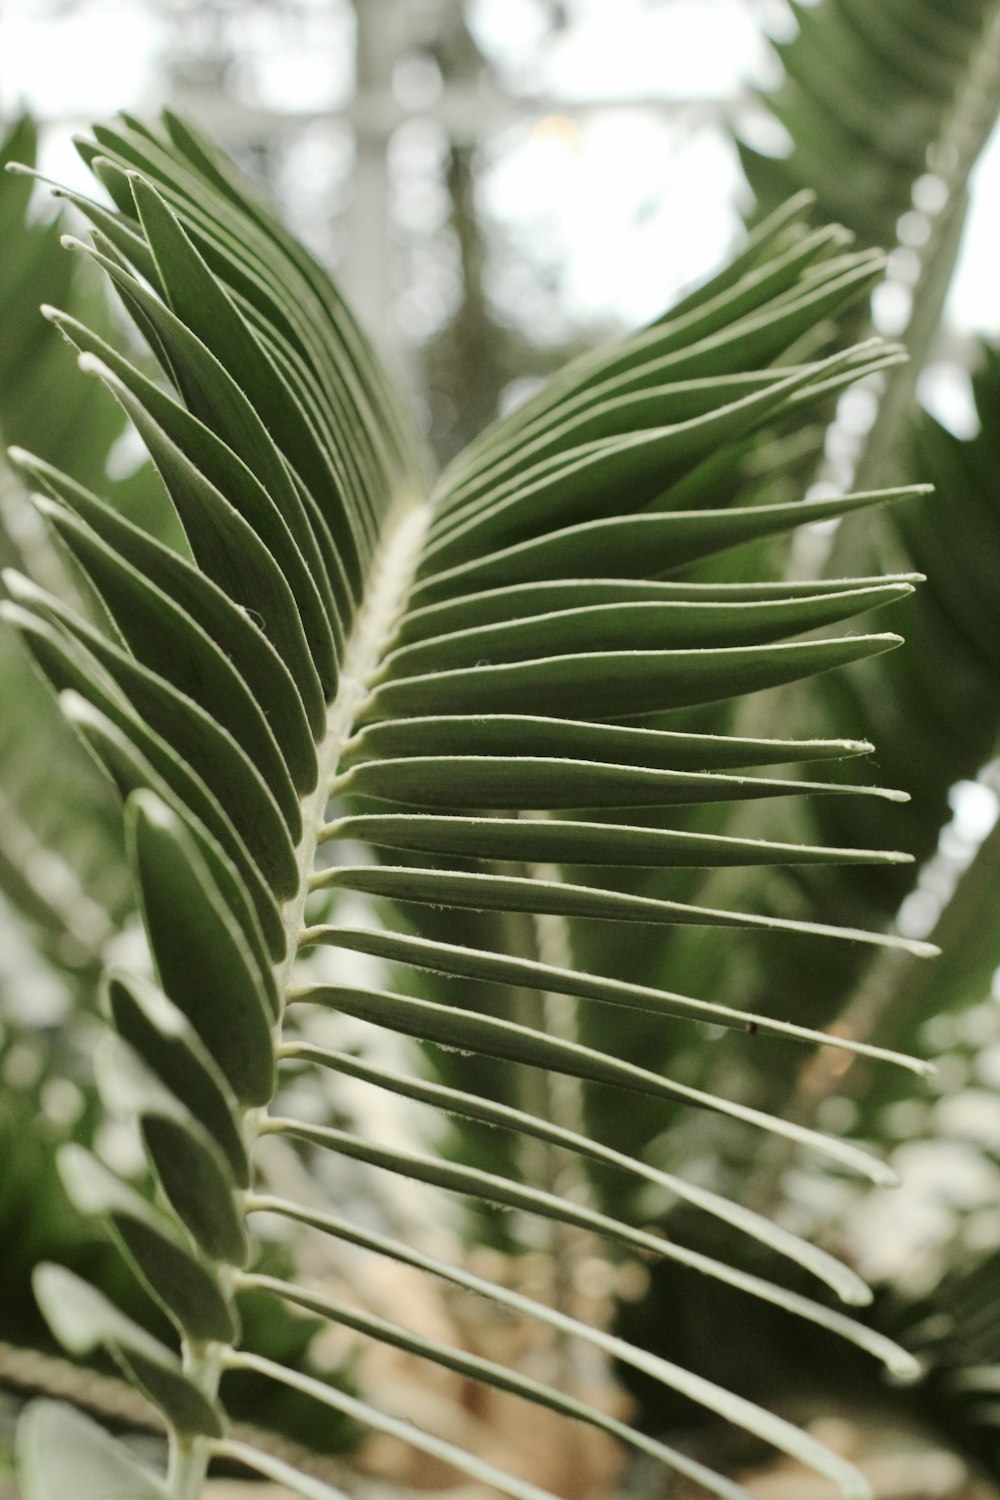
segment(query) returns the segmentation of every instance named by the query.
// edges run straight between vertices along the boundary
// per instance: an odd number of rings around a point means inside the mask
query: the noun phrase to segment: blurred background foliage
[[[870,780],[911,791],[907,807],[836,797],[781,805],[781,837],[897,845],[919,856],[914,867],[647,873],[628,877],[643,893],[931,937],[944,951],[936,966],[849,945],[695,928],[664,929],[631,952],[632,977],[940,1059],[933,1084],[758,1042],[630,1020],[626,1052],[685,1081],[873,1143],[900,1169],[903,1189],[870,1192],[755,1144],[735,1126],[574,1085],[526,1102],[516,1068],[481,1081],[494,1093],[571,1121],[746,1202],[834,1249],[878,1285],[875,1320],[925,1356],[929,1377],[915,1390],[891,1391],[829,1338],[674,1268],[602,1264],[576,1233],[535,1243],[511,1216],[445,1219],[439,1232],[466,1237],[472,1259],[507,1257],[516,1284],[602,1310],[633,1338],[755,1399],[780,1403],[862,1462],[885,1497],[1000,1495],[1000,922],[1000,774],[1000,480],[1000,279],[994,274],[1000,229],[1000,6],[973,0],[411,0],[19,0],[0,11],[0,155],[80,188],[71,132],[121,108],[143,115],[166,103],[193,117],[252,173],[339,281],[405,384],[443,462],[580,348],[657,315],[741,245],[743,230],[797,191],[813,191],[817,226],[832,221],[889,253],[885,282],[823,336],[831,347],[875,330],[908,346],[912,362],[830,402],[828,427],[776,426],[713,461],[718,491],[742,505],[919,478],[939,487],[929,501],[729,554],[698,576],[760,578],[920,570],[929,580],[894,616],[907,647],[818,684],[664,718],[692,729],[871,737]],[[0,638],[0,1075],[1,1384],[11,1392],[55,1378],[23,1356],[53,1353],[29,1296],[28,1271],[44,1255],[99,1279],[152,1325],[111,1246],[96,1243],[66,1204],[51,1163],[54,1144],[74,1135],[122,1169],[142,1173],[130,1141],[97,1117],[89,1066],[95,974],[136,941],[114,800],[5,632]],[[36,307],[53,302],[121,340],[116,312],[58,241],[75,220],[21,176],[0,179],[0,433],[63,467],[168,540],[169,515],[150,472],[94,383],[74,380],[72,355]],[[803,1483],[638,1384],[630,1391],[644,1426],[753,1478],[762,1495],[804,1497]],[[36,527],[12,473],[0,468],[3,559],[68,594],[84,586]],[[342,1347],[313,1346],[313,1325],[289,1318],[255,1327],[253,1306],[243,1309],[258,1345],[349,1380]],[[328,1453],[353,1434],[303,1429],[301,1413],[249,1388],[245,1418]],[[702,806],[682,816],[704,830],[775,836],[775,806],[749,803],[743,812]],[[585,1184],[555,1156],[541,1166],[553,1186],[618,1205],[636,1186],[596,1167]],[[634,937],[611,926],[569,932],[570,953],[600,973]],[[508,1149],[497,1134],[454,1122],[438,1148],[473,1163]],[[499,1410],[469,1413],[461,1389],[434,1393],[464,1419],[491,1422],[514,1454],[529,1438]],[[548,1024],[601,1045],[608,1016],[554,1003]],[[388,1454],[374,1456],[371,1470],[417,1490],[447,1483]],[[630,1207],[669,1232],[681,1210],[650,1192]],[[472,1060],[436,1052],[425,1064],[448,1082],[468,1080]],[[346,1117],[372,1103],[352,1094],[312,1101],[314,1112]],[[410,1305],[412,1286],[360,1287],[372,1306]],[[364,1210],[395,1225],[421,1212],[403,1197]],[[408,1314],[427,1323],[460,1318],[443,1297]],[[658,1494],[640,1463],[621,1480],[630,1494]],[[760,484],[780,452],[788,494]],[[427,1131],[419,1107],[387,1128]],[[413,1387],[404,1362],[375,1376]],[[607,1493],[600,1461],[589,1455],[593,1493]],[[344,1167],[332,1188],[347,1197],[360,1190]],[[474,1349],[488,1334],[467,1321],[461,1335]],[[336,1264],[324,1273],[351,1281],[360,1269]],[[693,1216],[684,1235],[712,1250]],[[287,1172],[315,1170],[289,1155]]]

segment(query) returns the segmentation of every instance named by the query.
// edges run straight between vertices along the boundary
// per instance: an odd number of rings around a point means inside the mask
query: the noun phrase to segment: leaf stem
[[[328,711],[326,734],[319,750],[319,777],[316,789],[303,804],[303,836],[297,852],[300,888],[285,906],[284,923],[287,939],[286,956],[276,970],[279,993],[283,998],[290,983],[314,867],[317,847],[324,829],[326,808],[343,749],[352,735],[359,707],[368,694],[370,679],[378,665],[412,577],[430,515],[428,506],[407,502],[400,507],[399,519],[386,522],[386,539],[373,566],[372,582],[347,646],[337,694]]]
[[[200,1500],[207,1472],[210,1450],[205,1437],[180,1434],[171,1429],[169,1440],[169,1456],[167,1478],[167,1489],[171,1500]],[[186,1338],[182,1343],[185,1372],[189,1380],[211,1400],[216,1397],[223,1363],[223,1346],[218,1344],[193,1346]]]

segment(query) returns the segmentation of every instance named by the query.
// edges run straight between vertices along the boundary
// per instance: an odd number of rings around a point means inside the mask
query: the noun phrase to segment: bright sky
[[[552,114],[485,136],[482,205],[512,242],[520,245],[556,290],[535,307],[523,276],[500,277],[491,289],[502,309],[558,339],[570,323],[629,326],[657,314],[680,287],[703,276],[725,258],[739,234],[740,171],[724,129],[697,101],[732,101],[753,81],[768,81],[775,70],[760,36],[762,20],[778,31],[788,24],[785,0],[572,0],[573,25],[552,44],[539,48],[544,29],[536,0],[472,0],[468,15],[479,43],[517,92],[555,101]],[[24,101],[43,118],[79,124],[127,108],[149,111],[159,103],[165,87],[157,63],[178,32],[164,16],[182,12],[127,0],[81,0],[73,6],[46,0],[9,0],[0,10],[0,118]],[[289,112],[339,108],[352,89],[348,0],[298,0],[295,6],[248,5],[241,9],[238,36],[242,52],[233,86],[245,103]],[[971,218],[949,304],[949,321],[960,331],[1000,336],[1000,280],[995,271],[1000,222],[1000,142],[994,141],[977,173]],[[449,272],[417,258],[410,275],[427,281],[399,292],[402,329],[424,337],[450,311]],[[351,167],[351,151],[313,145],[308,190],[314,206],[300,209],[304,231],[321,216],[314,207],[336,201],[349,210],[350,190],[337,183]],[[967,417],[962,389],[939,370],[927,376],[921,390],[939,415],[961,428]],[[49,131],[44,168],[59,180],[84,181],[66,126]],[[434,229],[433,190],[410,196],[408,234]],[[696,101],[692,114],[669,117],[652,103],[666,96]],[[188,22],[187,44],[212,41],[208,24]],[[340,240],[318,223],[316,242],[335,256]],[[574,102],[608,105],[572,113]],[[350,248],[342,272],[351,283]]]

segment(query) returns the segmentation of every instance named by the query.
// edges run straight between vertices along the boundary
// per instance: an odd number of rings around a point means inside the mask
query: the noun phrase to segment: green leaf
[[[61,473],[20,449],[11,450],[10,458],[26,477],[80,517],[121,563],[130,566],[189,616],[231,661],[266,712],[267,719],[284,752],[297,787],[304,792],[315,786],[317,770],[315,745],[302,702],[290,674],[265,634],[209,577]],[[322,730],[322,713],[317,727]]]
[[[442,505],[487,463],[513,458],[531,437],[562,420],[578,401],[644,384],[722,376],[747,370],[748,362],[759,369],[776,360],[831,312],[839,311],[875,282],[884,268],[884,256],[871,252],[837,258],[815,271],[811,265],[844,244],[836,229],[814,238],[796,234],[770,258],[758,266],[744,264],[701,287],[657,321],[622,342],[581,356],[507,419],[488,430],[445,472],[439,488]],[[808,203],[800,196],[795,213],[802,215]]]
[[[231,1265],[245,1264],[249,1253],[245,1231],[225,1159],[207,1134],[191,1130],[192,1120],[146,1107],[140,1117],[142,1136],[165,1193],[176,1212],[207,1256]]]
[[[32,1402],[19,1420],[17,1436],[17,1462],[18,1478],[26,1500],[63,1500],[70,1494],[78,1500],[166,1500],[167,1492],[160,1480],[94,1422],[71,1407],[54,1401],[39,1400]]]
[[[240,1187],[250,1185],[249,1161],[237,1119],[237,1104],[227,1081],[187,1018],[153,984],[125,972],[110,970],[104,980],[107,1005],[117,1031],[169,1091],[184,1104],[222,1150]]]
[[[324,838],[353,838],[379,847],[518,862],[686,867],[730,866],[761,863],[794,865],[820,863],[878,864],[911,861],[909,855],[886,851],[805,846],[654,828],[541,818],[438,817],[428,814],[365,814],[343,818],[325,828]]]
[[[423,808],[458,809],[487,806],[495,810],[656,807],[793,795],[848,794],[875,796],[892,801],[907,801],[906,794],[879,787],[858,787],[845,783],[730,776],[561,758],[474,755],[414,756],[367,760],[354,766],[334,783],[333,791],[414,805]]]
[[[821,216],[839,218],[866,243],[894,243],[897,219],[911,207],[912,184],[925,171],[928,147],[945,129],[981,37],[985,7],[979,4],[947,7],[930,0],[872,8],[854,0],[841,0],[836,4],[796,10],[796,37],[777,46],[786,80],[765,102],[765,108],[783,122],[791,143],[791,155],[775,161],[742,144],[740,149],[745,169],[760,206],[767,212],[804,182],[819,196]],[[843,172],[845,160],[853,164],[850,173]]]
[[[218,278],[212,274],[182,225],[170,212],[166,203],[138,172],[128,174],[133,197],[160,271],[168,301],[184,322],[195,330],[226,368],[240,371],[241,383],[258,410],[266,410],[280,447],[291,456],[314,492],[331,488],[331,460],[301,404],[307,399],[301,382],[293,392],[292,382],[278,378],[275,357],[268,357]],[[219,223],[208,225],[190,202],[185,204],[189,224],[207,227],[216,256],[220,253],[228,260],[225,230]],[[119,137],[101,142],[144,169],[152,160],[145,143],[138,154]],[[259,296],[268,294],[260,280],[252,290]],[[295,316],[284,301],[280,309],[285,318]],[[247,277],[246,262],[239,270]],[[304,337],[301,325],[294,331]]]
[[[197,336],[135,278],[103,234],[94,233],[94,249],[88,252],[109,275],[130,313],[144,333],[172,382],[177,386],[191,412],[235,452],[242,454],[284,514],[292,517],[292,531],[299,531],[298,508],[304,504],[309,512],[309,528],[320,544],[329,588],[334,591],[336,604],[329,628],[336,630],[338,615],[349,615],[351,590],[356,588],[359,565],[349,532],[339,553],[333,549],[312,493],[303,488],[287,455],[280,455],[261,416],[238,384],[243,371],[229,372]],[[134,265],[142,276],[146,273],[142,251],[137,258],[130,243],[125,243],[124,259]],[[339,509],[334,492],[327,497],[334,509]],[[84,210],[94,220],[90,205]]]
[[[553,457],[523,468],[509,482],[493,483],[485,497],[439,515],[425,552],[425,570],[440,571],[461,562],[555,529],[567,520],[590,521],[630,508],[671,509],[670,488],[693,466],[718,448],[736,442],[782,408],[793,393],[854,362],[852,351],[792,372],[736,402],[719,401],[713,408],[685,422],[647,427],[640,415],[624,436],[594,440],[575,447],[569,435]]]
[[[126,800],[126,840],[158,984],[113,970],[104,992],[119,1037],[96,1057],[101,1094],[140,1128],[161,1206],[148,1208],[86,1155],[64,1158],[78,1201],[106,1215],[141,1276],[182,1332],[186,1362],[128,1341],[108,1310],[76,1295],[69,1337],[102,1337],[172,1416],[174,1484],[179,1433],[204,1432],[194,1458],[234,1457],[316,1500],[330,1491],[280,1460],[224,1439],[211,1402],[194,1383],[207,1339],[213,1368],[285,1387],[281,1400],[332,1409],[527,1500],[535,1488],[293,1367],[306,1340],[277,1359],[239,1352],[228,1299],[252,1253],[246,1217],[269,1210],[486,1295],[562,1340],[579,1338],[861,1494],[859,1476],[786,1421],[651,1352],[308,1206],[249,1194],[252,1142],[273,1132],[481,1201],[609,1237],[835,1332],[902,1369],[910,1363],[879,1334],[727,1260],[728,1237],[744,1233],[860,1303],[867,1293],[852,1271],[702,1184],[711,1161],[666,1172],[644,1159],[645,1146],[693,1107],[888,1183],[890,1171],[855,1146],[767,1113],[741,1085],[704,1086],[704,1022],[822,1046],[820,1030],[743,1006],[684,961],[652,974],[673,930],[726,929],[878,945],[923,955],[931,946],[846,925],[852,908],[808,904],[832,863],[862,866],[869,879],[909,858],[813,829],[857,825],[842,784],[719,773],[868,754],[867,740],[725,735],[733,699],[885,652],[896,635],[800,638],[909,595],[914,576],[762,584],[763,543],[794,528],[922,493],[918,487],[802,501],[788,462],[815,448],[816,422],[851,381],[898,363],[901,351],[874,341],[828,355],[828,326],[882,274],[880,254],[848,251],[841,231],[805,232],[802,198],[765,225],[731,266],[645,330],[583,359],[482,436],[427,496],[427,462],[386,377],[330,282],[212,147],[171,117],[163,135],[127,118],[80,148],[115,209],[79,202],[97,227],[89,260],[107,275],[170,384],[162,386],[75,308],[51,314],[144,437],[188,540],[175,554],[59,472],[19,455],[98,624],[24,581],[5,612],[59,692],[64,710]],[[328,1123],[318,1069],[449,1114],[454,1150],[427,1158]],[[434,1080],[303,1040],[287,1000],[320,1005],[428,1045]],[[325,892],[324,927],[300,937],[407,967],[407,995],[349,982],[303,986],[292,951],[311,893]],[[342,1321],[392,1347],[580,1416],[586,1404],[491,1362],[348,1309]],[[616,1196],[649,1184],[713,1218],[722,1250],[662,1237]],[[700,900],[696,868],[793,866],[778,901]],[[536,1148],[592,1163],[593,1202],[555,1191],[530,1170]],[[581,1124],[608,1108],[609,1087],[629,1090],[642,1142],[623,1150],[633,1109],[606,1145]],[[391,900],[386,933],[340,927],[338,898],[354,892]],[[749,806],[728,823],[724,803],[780,797],[783,816],[757,837]],[[644,923],[647,942],[622,940],[613,965],[599,951],[602,925]],[[558,994],[588,999],[570,1036],[552,1026]],[[565,882],[551,866],[591,864],[610,887]],[[442,869],[368,862],[389,848],[425,855]],[[975,570],[958,629],[969,631],[987,573]],[[724,1497],[740,1490],[681,1460],[681,1470]],[[872,820],[902,794],[861,786]],[[571,966],[576,949],[597,948],[593,974]],[[918,642],[921,671],[935,669],[930,633]],[[194,1421],[188,1385],[217,1422]],[[671,1450],[639,1437],[646,1454],[671,1462]],[[289,1300],[279,1280],[255,1290]]]
[[[529,1212],[592,1232],[652,1254],[672,1259],[832,1331],[881,1359],[897,1378],[915,1379],[921,1371],[918,1361],[888,1338],[805,1297],[663,1238],[549,1193],[490,1173],[393,1148],[374,1145],[344,1131],[277,1118],[270,1121],[267,1129],[304,1140],[308,1144],[356,1159],[445,1190],[468,1194],[508,1208]]]
[[[322,700],[322,689],[293,592],[279,563],[249,521],[209,482],[113,373],[94,356],[80,355],[80,369],[101,378],[132,420],[146,444],[174,502],[195,557],[202,568],[236,603],[253,612],[287,664],[310,708]]]
[[[411,714],[545,713],[573,717],[582,707],[593,719],[628,718],[715,701],[793,681],[889,651],[903,643],[899,635],[881,634],[762,646],[684,650],[585,651],[493,666],[477,666],[388,681],[378,686],[359,714],[359,722]]]
[[[265,1104],[274,1091],[274,1069],[268,1000],[255,961],[195,845],[178,817],[151,793],[137,792],[128,801],[129,850],[140,888],[144,920],[163,990],[185,1015],[228,1080],[238,1100],[245,1104]]]
[[[435,1044],[499,1058],[620,1087],[674,1102],[685,1102],[750,1123],[802,1145],[809,1146],[885,1186],[899,1182],[895,1172],[857,1147],[696,1089],[604,1053],[505,1020],[394,993],[334,984],[313,986],[297,997]],[[341,1148],[350,1153],[354,1148],[345,1143]]]
[[[77,692],[68,689],[60,694],[60,705],[67,719],[75,726],[113,780],[124,802],[134,791],[145,788],[153,792],[183,819],[188,831],[257,958],[259,970],[275,1014],[279,1007],[277,989],[269,963],[284,958],[287,943],[277,904],[231,825],[227,828],[244,858],[239,869],[212,833],[191,812],[131,739],[113,721]]]
[[[238,1197],[238,1183],[225,1154],[204,1126],[121,1039],[109,1036],[95,1058],[98,1083],[106,1105],[118,1113],[138,1119],[144,1144],[168,1201],[207,1257],[232,1265],[245,1264],[249,1249]]]
[[[69,1352],[83,1357],[102,1347],[108,1350],[136,1384],[164,1414],[179,1433],[219,1436],[223,1429],[217,1408],[184,1374],[179,1360],[163,1345],[121,1313],[98,1291],[63,1267],[48,1263],[38,1267],[33,1278],[35,1295],[55,1335]]]
[[[301,493],[252,411],[236,395],[233,418],[242,417],[234,436],[245,461],[230,446],[183,407],[170,400],[111,347],[77,321],[51,308],[45,311],[80,350],[94,354],[122,380],[206,476],[250,519],[253,514],[260,522],[259,532],[277,543],[275,550],[291,559],[297,575],[306,578],[297,597],[310,622],[310,632],[334,682],[333,654],[345,597],[336,600]],[[219,402],[212,402],[215,416]]]
[[[506,1391],[599,1428],[701,1484],[723,1500],[750,1500],[748,1491],[717,1476],[700,1463],[600,1411],[531,1378],[482,1357],[459,1350],[324,1295],[268,1276],[246,1275],[243,1284],[271,1292],[305,1310],[372,1337],[383,1343],[443,1366],[467,1379],[477,1379],[497,1389]]]
[[[297,493],[286,475],[285,488],[291,490],[294,502],[290,524],[245,461],[205,426],[103,341],[56,309],[45,309],[52,320],[82,351],[96,373],[109,372],[114,379],[112,389],[123,394],[127,390],[136,404],[197,471],[247,522],[275,558],[292,588],[304,629],[327,691],[331,690],[336,680],[335,647],[330,615],[337,619],[331,593],[327,602],[321,599],[315,578],[326,578],[320,555]]]
[[[482,558],[439,571],[428,571],[416,585],[410,597],[421,605],[522,582],[594,577],[652,579],[748,541],[777,534],[800,525],[831,519],[887,502],[927,493],[927,486],[913,486],[828,499],[715,510],[680,510],[663,514],[640,513],[567,526],[537,540],[516,543]]]
[[[300,947],[326,944],[433,971],[440,974],[591,999],[618,1006],[742,1029],[751,1029],[763,1036],[782,1036],[880,1058],[927,1077],[933,1070],[929,1063],[826,1032],[820,1032],[762,1015],[602,976],[508,955],[487,952],[382,930],[357,929],[342,925],[309,928],[300,937]],[[299,998],[299,992],[293,990],[290,999]]]
[[[292,830],[302,821],[295,786],[263,712],[230,661],[201,626],[177,606],[142,573],[116,555],[93,532],[52,501],[40,500],[37,506],[91,580],[134,657],[215,718],[230,733],[262,775]]]
[[[429,755],[484,755],[501,758],[519,756],[566,758],[569,754],[580,760],[667,770],[698,771],[840,758],[870,753],[873,747],[867,741],[756,739],[582,722],[578,720],[488,713],[471,717],[460,715],[416,716],[404,719],[384,719],[366,726],[344,746],[343,765],[348,766],[361,761]]]
[[[126,790],[136,783],[150,786],[141,764],[146,760],[180,800],[214,834],[240,868],[259,915],[268,928],[270,944],[283,952],[283,936],[274,932],[277,910],[274,898],[243,839],[228,815],[221,809],[202,779],[146,724],[79,641],[70,641],[47,621],[6,600],[0,604],[0,615],[15,627],[57,692],[72,691],[98,708],[120,733],[116,740],[102,742],[101,751],[109,750],[108,764],[113,778]],[[122,739],[135,753],[123,752]]]
[[[932,944],[895,935],[750,913],[727,911],[564,882],[410,867],[341,866],[323,871],[312,878],[313,889],[345,888],[397,900],[479,910],[524,911],[602,920],[662,924],[691,924],[805,933],[900,949],[921,957],[935,957],[938,951]]]
[[[90,1152],[70,1142],[59,1150],[58,1167],[70,1201],[84,1214],[106,1217],[124,1254],[166,1313],[176,1322],[181,1332],[197,1343],[209,1341],[234,1342],[239,1334],[234,1312],[211,1270],[182,1244],[169,1219],[152,1208],[140,1195],[111,1173]]]
[[[600,1329],[579,1322],[557,1310],[491,1281],[331,1215],[274,1197],[260,1195],[249,1200],[248,1211],[275,1213],[440,1277],[600,1349],[730,1421],[764,1438],[781,1451],[797,1457],[841,1486],[843,1493],[859,1500],[870,1500],[871,1490],[858,1471],[791,1424],[748,1401]]]
[[[699,1208],[804,1267],[829,1286],[847,1303],[863,1307],[871,1301],[871,1291],[854,1272],[826,1253],[739,1204],[604,1145],[594,1139],[506,1105],[486,1100],[437,1084],[411,1079],[382,1067],[369,1065],[353,1056],[305,1043],[287,1043],[286,1057],[323,1066],[462,1117],[478,1120],[494,1128],[507,1129],[551,1144],[655,1183],[674,1197]],[[670,1249],[658,1243],[656,1253],[670,1254]]]
[[[234,823],[247,831],[247,840],[277,895],[288,895],[298,885],[292,833],[256,767],[227,732],[208,713],[119,648],[70,609],[20,576],[8,571],[2,577],[13,595],[82,645],[143,720],[200,775]]]
[[[898,600],[913,592],[910,579],[876,581],[860,587],[818,587],[814,593],[801,585],[758,585],[754,590],[734,585],[663,583],[644,581],[565,581],[541,585],[521,584],[415,611],[405,617],[396,636],[403,644],[387,657],[382,675],[405,675],[472,664],[477,660],[517,660],[598,639],[604,648],[672,646],[747,645],[801,633]]]

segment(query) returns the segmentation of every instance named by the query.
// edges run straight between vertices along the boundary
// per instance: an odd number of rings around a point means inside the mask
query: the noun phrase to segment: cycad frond
[[[878,255],[842,256],[836,234],[803,240],[793,211],[760,228],[737,265],[661,321],[611,351],[587,357],[481,440],[429,490],[426,459],[410,423],[333,288],[207,144],[170,116],[163,139],[130,121],[83,149],[117,211],[93,207],[94,251],[177,392],[169,395],[74,319],[52,315],[141,432],[182,523],[190,556],[160,544],[55,469],[20,452],[17,465],[47,496],[39,506],[106,608],[96,624],[15,575],[6,611],[126,803],[127,846],[158,982],[113,971],[105,998],[118,1038],[99,1069],[110,1102],[136,1117],[171,1218],[139,1205],[87,1157],[66,1156],[65,1179],[78,1202],[110,1212],[135,1267],[178,1324],[183,1361],[66,1272],[42,1270],[38,1294],[57,1334],[77,1353],[103,1345],[164,1413],[174,1434],[166,1494],[192,1500],[213,1455],[239,1460],[313,1497],[333,1492],[229,1437],[217,1389],[224,1370],[252,1370],[526,1500],[541,1491],[370,1404],[240,1348],[228,1305],[234,1289],[250,1286],[623,1436],[622,1426],[573,1397],[346,1309],[327,1296],[246,1271],[256,1214],[278,1215],[442,1276],[624,1361],[864,1495],[861,1477],[788,1422],[610,1334],[329,1212],[284,1198],[256,1180],[255,1145],[269,1134],[664,1255],[839,1332],[904,1372],[910,1362],[883,1339],[825,1306],[526,1180],[378,1143],[272,1106],[289,1072],[315,1066],[649,1177],[649,1168],[544,1115],[311,1043],[295,1019],[317,1006],[503,1066],[581,1079],[736,1118],[885,1181],[882,1165],[859,1150],[554,1033],[510,1007],[512,992],[548,992],[823,1042],[822,1036],[675,994],[550,962],[528,917],[741,927],[884,942],[860,931],[708,907],[616,887],[614,870],[899,862],[895,852],[739,838],[674,823],[678,805],[830,788],[728,774],[743,768],[858,754],[857,742],[737,740],[686,732],[679,712],[861,660],[897,645],[895,635],[812,633],[910,591],[909,580],[846,582],[835,589],[703,584],[676,575],[746,542],[915,493],[913,488],[799,503],[774,502],[732,507],[715,503],[716,462],[780,413],[797,413],[894,356],[875,345],[784,367],[783,353],[872,282]],[[850,1303],[867,1295],[852,1273],[694,1184],[655,1176],[695,1205],[796,1260]],[[400,992],[354,981],[345,959],[332,984],[295,969],[298,950],[319,945],[380,955],[411,975]],[[402,914],[388,932],[309,921],[312,894],[347,890],[388,897]],[[46,1457],[47,1408],[25,1437],[31,1500],[50,1500],[63,1471]],[[725,1496],[737,1487],[637,1434],[633,1441]],[[75,1424],[66,1437],[116,1473],[127,1463]],[[468,977],[492,1002],[470,1009],[446,990],[445,975]],[[456,942],[484,916],[497,940]],[[438,907],[457,914],[444,941]]]

